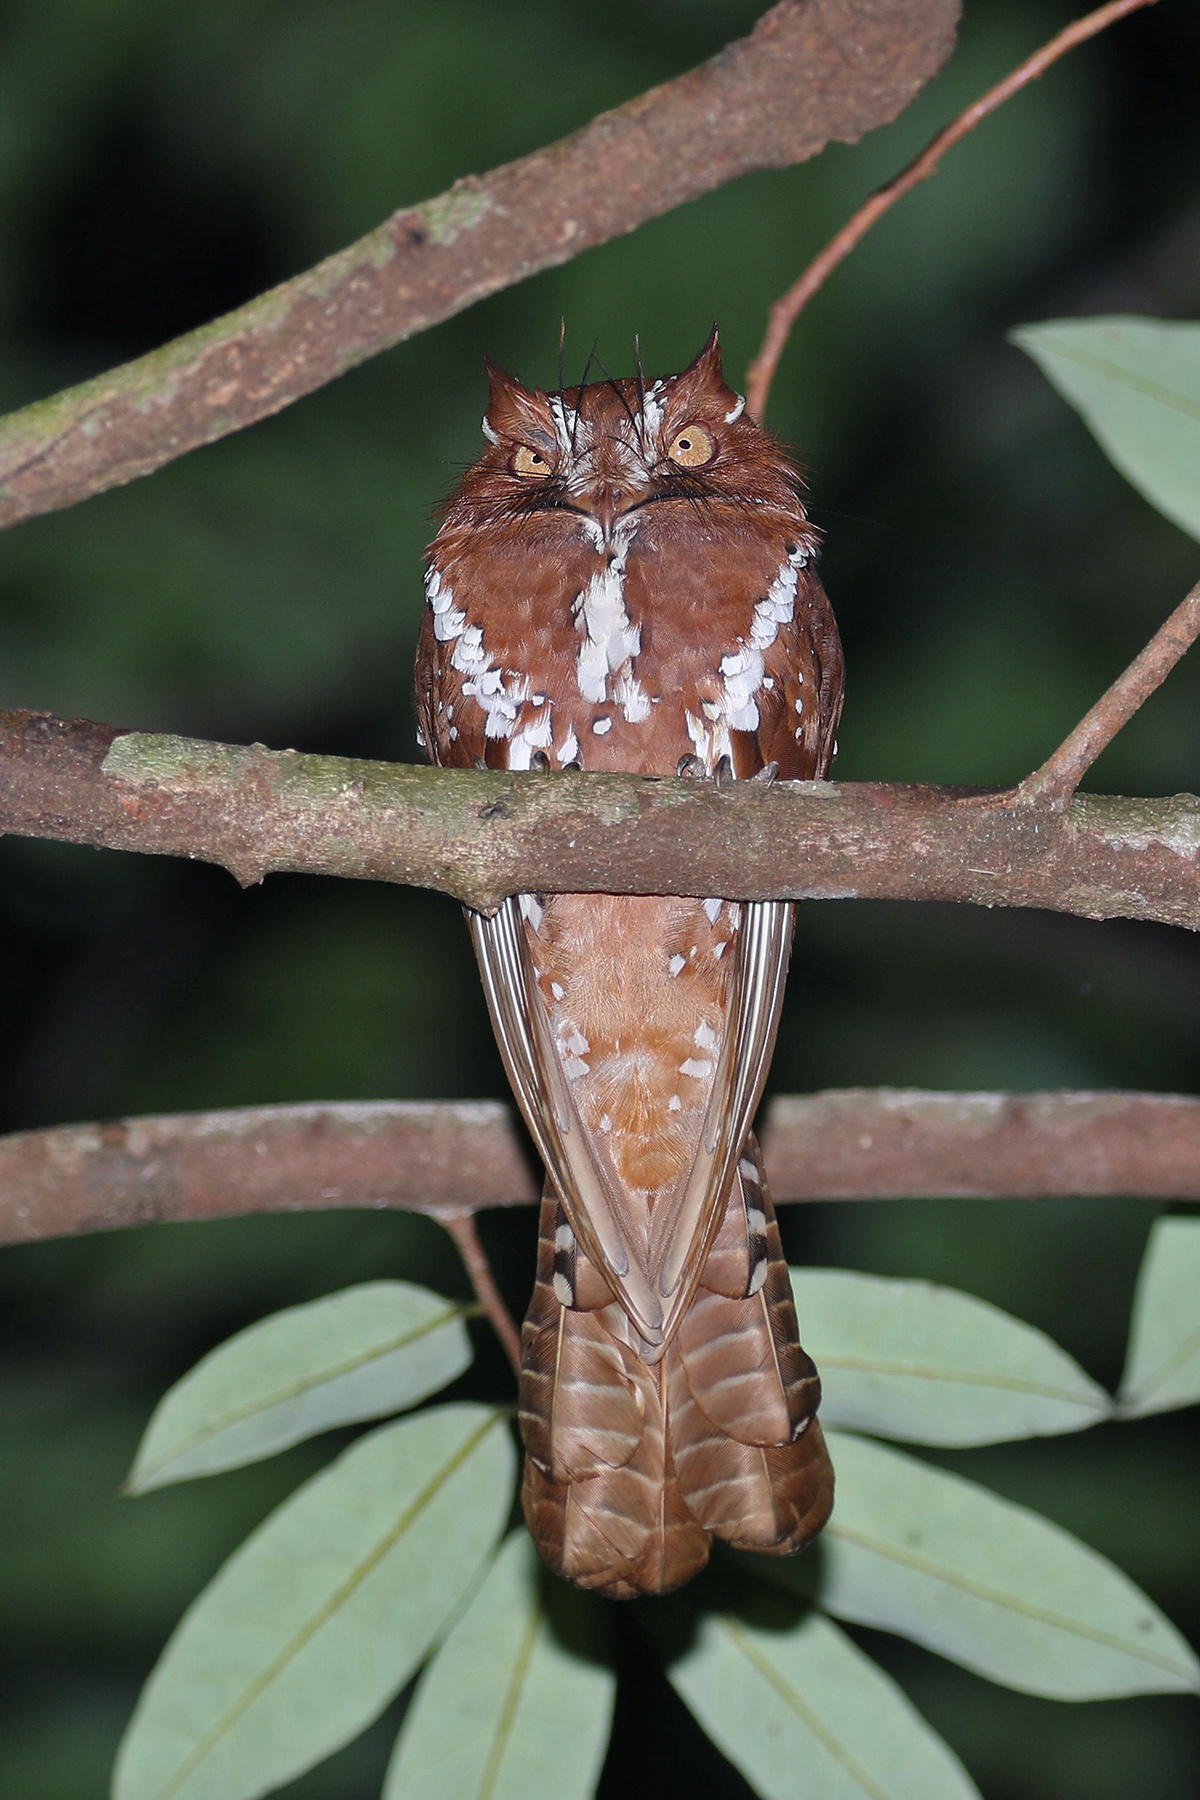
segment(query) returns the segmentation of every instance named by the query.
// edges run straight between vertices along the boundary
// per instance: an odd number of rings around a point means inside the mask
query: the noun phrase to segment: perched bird
[[[790,904],[668,897],[524,894],[469,925],[508,1077],[546,1167],[536,1285],[523,1330],[520,1402],[526,1519],[545,1561],[564,1576],[615,1597],[670,1591],[704,1566],[713,1534],[738,1546],[788,1554],[817,1533],[831,1509],[833,1477],[816,1415],[820,1381],[799,1343],[789,1281],[752,1124],[774,1044],[794,922]],[[824,776],[831,761],[844,681],[837,629],[814,567],[818,548],[792,464],[724,380],[717,333],[682,374],[529,390],[491,363],[484,452],[458,484],[430,552],[417,669],[418,730],[431,760],[449,766],[802,780]]]

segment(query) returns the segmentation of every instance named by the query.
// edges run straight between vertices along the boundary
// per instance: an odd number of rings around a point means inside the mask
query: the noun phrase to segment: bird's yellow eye
[[[691,469],[706,466],[715,458],[717,446],[714,438],[705,426],[696,421],[692,421],[681,429],[675,436],[668,450],[669,458],[679,466]]]
[[[538,451],[527,445],[519,445],[510,459],[510,471],[515,475],[526,478],[547,478],[550,473],[550,466],[546,458]]]

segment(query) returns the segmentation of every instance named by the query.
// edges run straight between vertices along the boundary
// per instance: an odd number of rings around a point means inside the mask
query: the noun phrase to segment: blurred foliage
[[[1004,782],[1043,756],[1195,580],[1195,546],[1130,490],[1004,331],[1027,320],[1115,312],[1200,317],[1200,15],[1184,0],[1165,0],[1064,63],[977,133],[858,250],[804,317],[777,383],[769,419],[806,464],[851,673],[839,771],[844,777]],[[415,756],[408,685],[431,509],[477,446],[484,349],[527,379],[551,381],[560,317],[576,369],[592,345],[620,373],[640,332],[648,369],[681,367],[718,318],[733,375],[754,351],[766,305],[858,201],[963,104],[1072,15],[1067,0],[968,0],[960,51],[894,127],[797,169],[750,178],[445,323],[275,418],[135,485],[8,532],[0,542],[0,703],[232,739],[398,758]],[[12,407],[151,347],[335,249],[395,207],[536,145],[708,55],[760,10],[742,0],[533,0],[517,10],[461,0],[217,0],[186,10],[155,0],[2,0],[0,21],[0,404]],[[0,1789],[28,1800],[94,1800],[139,1684],[181,1607],[263,1510],[318,1463],[313,1449],[132,1503],[115,1498],[142,1424],[166,1383],[238,1325],[351,1281],[397,1274],[464,1291],[442,1234],[425,1221],[357,1215],[249,1220],[5,1251],[0,1259]],[[8,1130],[103,1114],[315,1098],[504,1091],[456,909],[438,897],[283,876],[244,896],[217,870],[10,840],[0,846],[1,1123]],[[1181,932],[1042,915],[845,904],[806,907],[774,1083],[783,1090],[841,1084],[1200,1087],[1200,950]],[[794,1210],[786,1225],[793,1258],[951,1281],[1048,1329],[1100,1379],[1116,1380],[1138,1258],[1154,1209],[1131,1203],[907,1203]],[[1153,1698],[1075,1710],[1009,1695],[878,1633],[861,1633],[997,1800],[1184,1800],[1200,1781],[1194,1706]],[[1200,1635],[1195,1453],[1186,1415],[1090,1432],[1085,1440],[954,1453],[946,1462],[1055,1517],[1125,1567],[1196,1642]],[[669,1799],[739,1792],[618,1617],[625,1692],[603,1792],[621,1794],[636,1751],[640,1787]],[[1200,664],[1185,664],[1100,763],[1091,786],[1152,794],[1200,786]],[[395,1718],[286,1792],[298,1800],[377,1794]],[[529,1285],[533,1219],[496,1217],[483,1225],[516,1308]],[[505,1380],[488,1345],[475,1393]]]

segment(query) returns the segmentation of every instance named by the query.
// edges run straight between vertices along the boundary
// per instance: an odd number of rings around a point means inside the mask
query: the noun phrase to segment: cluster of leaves
[[[1043,1333],[982,1301],[952,1290],[832,1269],[792,1272],[806,1342],[822,1370],[839,1499],[818,1551],[795,1564],[742,1555],[725,1557],[719,1610],[688,1593],[637,1609],[678,1691],[710,1737],[768,1800],[807,1790],[893,1800],[961,1800],[978,1793],[963,1767],[896,1686],[833,1622],[834,1618],[895,1631],[995,1681],[1032,1694],[1072,1700],[1200,1688],[1200,1663],[1169,1621],[1117,1568],[1055,1525],[973,1483],[875,1441],[884,1436],[948,1449],[1067,1432],[1200,1401],[1200,1219],[1167,1216],[1156,1224],[1139,1281],[1124,1381],[1115,1402]],[[149,1681],[118,1757],[114,1800],[250,1800],[305,1770],[368,1726],[425,1662],[384,1783],[383,1800],[590,1795],[604,1756],[616,1688],[607,1648],[608,1604],[547,1577],[522,1530],[501,1539],[513,1509],[516,1458],[506,1409],[459,1402],[420,1411],[365,1435],[283,1504],[235,1553],[185,1617]],[[471,1361],[462,1308],[410,1283],[380,1280],[277,1314],[218,1347],[164,1397],[148,1428],[128,1484],[134,1493],[262,1458],[317,1432],[409,1408],[461,1374]]]

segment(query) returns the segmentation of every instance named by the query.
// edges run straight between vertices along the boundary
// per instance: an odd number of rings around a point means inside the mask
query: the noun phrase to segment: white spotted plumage
[[[525,1500],[530,1525],[552,1567],[614,1595],[667,1589],[703,1562],[710,1532],[776,1550],[797,1545],[820,1524],[829,1489],[795,1337],[771,1207],[747,1138],[775,1030],[791,925],[786,906],[688,897],[555,893],[520,896],[471,928],[506,1069],[549,1174],[538,1288],[525,1329],[521,1419],[528,1455]],[[626,379],[545,395],[493,370],[484,455],[459,487],[431,553],[418,683],[421,731],[435,761],[518,770],[571,767],[660,777],[702,772],[744,778],[775,762],[786,780],[824,774],[840,686],[835,634],[809,561],[816,545],[784,456],[745,414],[745,401],[723,381],[715,338],[687,373],[649,382]]]

